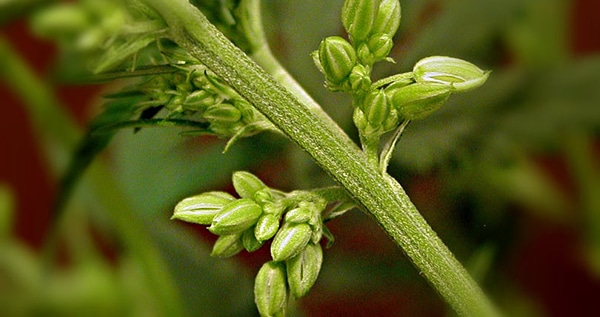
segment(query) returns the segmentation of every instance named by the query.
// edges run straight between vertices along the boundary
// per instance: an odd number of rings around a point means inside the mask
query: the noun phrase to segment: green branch
[[[400,246],[422,274],[460,316],[498,316],[498,313],[466,271],[423,219],[402,188],[394,179],[384,177],[375,167],[369,165],[365,156],[357,147],[349,145],[349,138],[310,110],[309,106],[286,89],[218,31],[200,12],[185,0],[143,0],[162,16],[168,24],[171,39],[201,61],[251,103],[291,139],[312,156],[317,163],[351,194],[358,204],[375,219],[392,239]]]

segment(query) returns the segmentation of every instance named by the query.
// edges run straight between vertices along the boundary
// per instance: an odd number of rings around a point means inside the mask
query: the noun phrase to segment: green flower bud
[[[383,131],[384,133],[388,131],[394,130],[399,124],[399,118],[397,110],[393,108],[391,108],[389,114],[386,118],[382,124]]]
[[[258,241],[265,241],[272,238],[276,234],[279,229],[280,223],[279,218],[272,214],[263,214],[258,220],[254,229],[254,233],[255,237]]]
[[[364,102],[365,112],[366,118],[371,125],[375,127],[379,127],[382,124],[389,114],[390,110],[390,107],[387,96],[384,91],[380,90],[375,90],[368,94]]]
[[[364,65],[358,64],[353,67],[353,68],[348,78],[352,91],[366,91],[370,88],[372,83],[368,69]]]
[[[353,120],[356,127],[360,130],[365,130],[368,124],[368,122],[364,113],[361,109],[357,107],[354,111],[353,114]]]
[[[301,207],[297,207],[287,212],[284,219],[286,222],[295,223],[308,223],[312,216],[312,212],[310,209]]]
[[[385,87],[384,90],[389,100],[393,97],[394,93],[400,89],[411,84],[414,84],[415,82],[412,78],[401,78],[398,80],[394,81]]]
[[[264,190],[269,188],[256,176],[248,172],[244,171],[238,171],[233,173],[232,180],[233,185],[237,193],[243,198],[254,199],[257,192]]]
[[[411,120],[424,118],[440,108],[445,103],[449,97],[452,89],[448,86],[443,84],[429,83],[415,83],[397,90],[392,97],[392,104],[401,116]]]
[[[271,255],[274,261],[283,261],[300,253],[310,240],[312,233],[311,227],[305,223],[299,224],[285,223],[275,236],[271,246]]]
[[[287,280],[290,289],[295,298],[300,298],[307,294],[316,281],[322,265],[323,257],[322,249],[320,244],[309,243],[300,254],[287,260],[286,259]]]
[[[268,214],[276,216],[278,219],[280,215],[281,216],[286,208],[283,204],[280,203],[280,201],[275,202],[271,201],[268,201],[263,204],[263,208],[264,214]]]
[[[394,36],[400,24],[401,18],[401,6],[399,0],[381,0],[371,31],[371,34],[383,33],[388,35],[391,39]]]
[[[391,37],[384,33],[377,33],[369,38],[367,44],[372,56],[375,61],[383,60],[388,56],[393,46],[393,42]]]
[[[255,280],[254,293],[256,305],[261,316],[284,316],[285,308],[287,300],[287,294],[286,271],[283,263],[275,262],[271,261],[264,264],[258,272]]]
[[[373,23],[375,19],[378,7],[379,1],[373,0],[345,0],[342,10],[342,22],[344,27],[350,36],[350,37],[355,44],[359,43],[365,39],[371,31]]]
[[[243,232],[242,239],[242,243],[244,247],[248,252],[252,252],[257,250],[263,245],[263,241],[261,241],[257,240],[254,233],[255,229],[254,227],[253,227]]]
[[[319,60],[327,81],[334,85],[338,85],[345,81],[355,65],[357,60],[355,51],[351,44],[341,37],[335,36],[324,38],[319,47]]]
[[[238,233],[250,228],[256,224],[256,222],[262,213],[262,208],[252,200],[244,198],[242,198],[229,203],[223,207],[221,211],[214,217],[211,225],[208,229],[213,233],[219,235],[224,235]]]
[[[221,101],[217,96],[205,90],[196,90],[188,95],[185,99],[184,104],[186,109],[198,111],[203,110],[210,106],[215,105],[220,103]]]
[[[244,249],[242,241],[242,233],[223,235],[219,236],[214,245],[210,256],[224,258],[230,257],[235,255]]]
[[[487,79],[489,75],[489,71],[483,71],[475,65],[466,61],[460,59],[442,56],[433,56],[422,59],[414,66],[413,71],[416,81],[423,83],[436,83],[448,85],[452,87],[454,91],[467,91],[481,86]]]
[[[254,196],[254,201],[262,205],[273,200],[273,196],[270,189],[269,188],[265,188],[256,192]]]
[[[213,105],[207,108],[203,115],[203,117],[211,123],[216,124],[223,124],[227,125],[229,124],[236,123],[241,120],[242,114],[237,108],[230,104],[222,103],[217,105]]]
[[[211,224],[214,218],[222,209],[227,204],[235,200],[235,198],[229,194],[224,192],[207,192],[199,195],[186,198],[181,201],[175,206],[173,215],[170,219],[176,219],[192,223],[207,225]]]

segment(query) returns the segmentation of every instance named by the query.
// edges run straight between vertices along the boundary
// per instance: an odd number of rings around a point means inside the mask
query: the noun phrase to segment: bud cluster
[[[370,74],[373,63],[386,59],[392,49],[393,43],[392,39],[399,26],[401,14],[399,0],[346,0],[342,10],[342,21],[349,37],[349,41],[339,36],[326,37],[321,43],[318,50],[313,53],[313,58],[317,66],[325,76],[327,87],[333,91],[349,91],[363,93],[371,86]]]
[[[141,119],[148,119],[156,116],[171,119],[188,119],[207,124],[207,131],[200,131],[205,134],[212,134],[222,137],[240,137],[249,136],[267,129],[275,129],[273,125],[248,102],[227,85],[218,77],[201,65],[189,65],[174,73],[155,75],[144,81],[126,89],[125,91],[134,92],[142,95],[143,99],[135,104]]]
[[[248,172],[240,171],[234,173],[232,178],[233,186],[239,198],[224,192],[207,192],[184,199],[176,205],[172,218],[203,225],[207,225],[210,232],[219,236],[213,247],[211,255],[217,257],[230,257],[244,250],[251,252],[258,250],[266,241],[271,240],[270,251],[272,260],[264,264],[257,275],[255,283],[255,301],[262,316],[274,316],[283,313],[289,292],[296,298],[304,296],[314,284],[320,270],[323,258],[320,242],[326,231],[323,222],[322,214],[327,206],[327,201],[319,195],[311,192],[299,191],[284,193],[268,187],[256,176]]]

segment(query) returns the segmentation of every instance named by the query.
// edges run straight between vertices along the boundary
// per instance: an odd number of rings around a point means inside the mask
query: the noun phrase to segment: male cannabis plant
[[[348,37],[333,36],[323,39],[312,55],[315,63],[324,76],[326,89],[350,94],[352,100],[353,120],[359,134],[361,150],[348,137],[296,83],[271,55],[262,30],[258,0],[219,1],[151,0],[106,1],[85,0],[60,4],[39,13],[34,19],[34,28],[56,38],[64,49],[87,56],[96,79],[139,77],[138,81],[118,92],[108,95],[105,110],[92,124],[66,177],[58,209],[83,168],[106,144],[117,129],[126,128],[140,129],[155,126],[180,126],[190,128],[185,134],[212,135],[228,139],[225,151],[240,138],[266,131],[283,134],[303,148],[340,185],[332,187],[284,192],[268,186],[256,176],[244,171],[234,173],[232,179],[237,197],[225,192],[211,191],[183,199],[174,208],[173,219],[204,225],[217,237],[211,256],[230,257],[244,250],[254,252],[269,242],[271,260],[265,263],[256,276],[254,292],[256,304],[261,316],[284,316],[289,296],[299,298],[307,294],[316,281],[324,258],[322,237],[329,247],[334,239],[324,223],[356,207],[374,218],[450,305],[462,316],[495,316],[499,315],[466,272],[423,219],[398,183],[386,172],[391,155],[402,133],[411,121],[422,119],[439,109],[454,94],[474,89],[485,82],[489,73],[466,61],[446,56],[427,57],[415,64],[412,71],[375,80],[371,73],[376,62],[394,62],[389,56],[402,17],[399,0],[346,0],[340,17]]]

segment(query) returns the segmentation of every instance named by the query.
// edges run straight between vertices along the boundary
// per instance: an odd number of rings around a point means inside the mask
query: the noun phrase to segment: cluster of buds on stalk
[[[348,39],[338,36],[327,37],[321,42],[317,51],[313,52],[313,59],[318,68],[325,75],[325,85],[329,90],[346,92],[352,94],[354,107],[353,120],[358,129],[363,147],[368,154],[377,151],[380,138],[385,134],[394,130],[401,131],[410,120],[423,119],[439,109],[448,99],[452,93],[463,92],[479,87],[487,80],[489,73],[466,61],[444,56],[435,56],[422,59],[416,64],[411,72],[396,75],[373,82],[371,72],[373,66],[377,61],[392,60],[388,57],[393,45],[393,38],[398,29],[401,18],[401,9],[399,0],[345,0],[342,10],[342,23],[348,35]]]
[[[248,172],[240,171],[233,174],[232,182],[239,199],[226,192],[213,191],[186,198],[177,204],[172,218],[196,224],[206,225],[211,233],[219,236],[213,247],[211,255],[217,257],[230,257],[244,250],[252,252],[257,250],[271,239],[270,250],[272,260],[264,264],[258,273],[255,282],[255,302],[262,316],[278,316],[284,313],[288,297],[290,292],[296,299],[306,295],[316,281],[323,259],[322,249],[320,243],[323,236],[331,238],[323,223],[322,213],[327,206],[328,201],[313,192],[297,191],[286,193],[268,187],[256,176]]]

